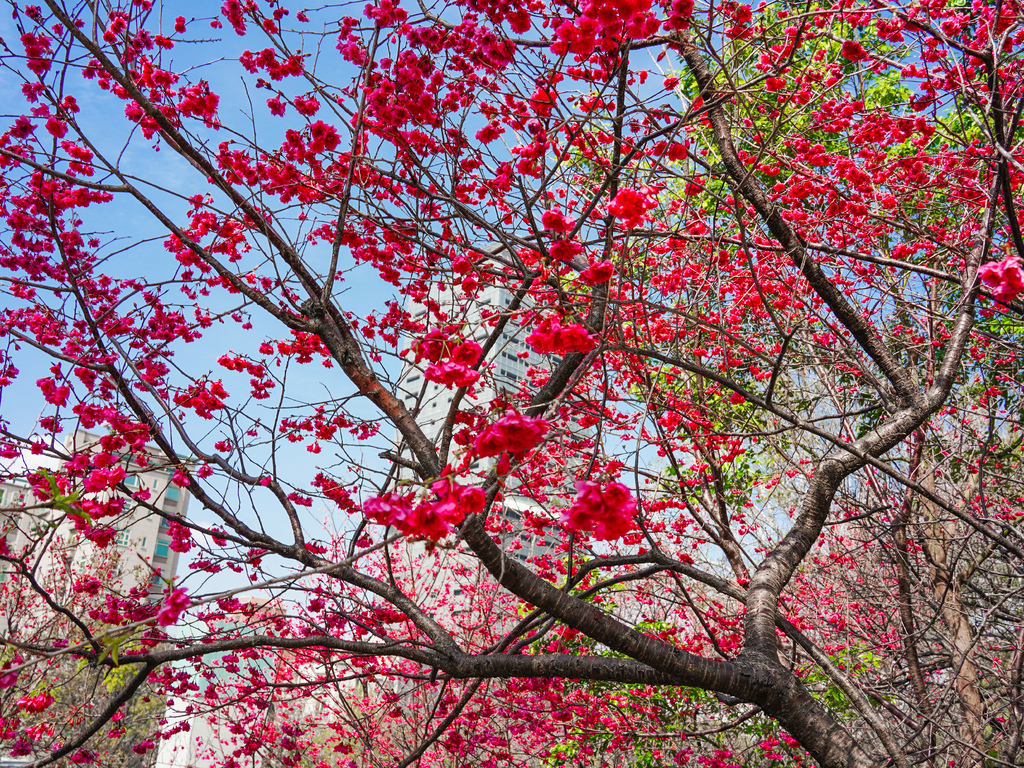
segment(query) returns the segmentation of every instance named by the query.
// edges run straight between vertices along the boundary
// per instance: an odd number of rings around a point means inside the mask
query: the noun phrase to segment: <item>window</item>
[[[137,475],[130,475],[125,478],[124,482],[126,486],[131,487],[136,487],[139,481]]]
[[[170,500],[177,501],[180,493],[180,489],[175,486],[169,486],[165,492],[165,499]]]
[[[168,542],[159,541],[156,546],[154,556],[156,558],[161,558],[166,559],[169,555],[170,550]]]
[[[115,542],[118,546],[125,547],[130,546],[130,536],[128,531],[120,531],[117,535]]]

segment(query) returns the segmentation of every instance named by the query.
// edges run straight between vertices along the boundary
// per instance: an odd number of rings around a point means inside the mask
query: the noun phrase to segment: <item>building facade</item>
[[[146,467],[125,461],[126,476],[117,493],[129,500],[123,515],[102,521],[116,530],[116,536],[110,548],[101,548],[79,535],[70,516],[35,497],[30,486],[22,480],[0,481],[0,530],[12,555],[21,556],[58,595],[71,585],[62,585],[61,581],[82,573],[100,572],[107,579],[117,578],[127,588],[138,586],[145,580],[153,597],[160,595],[177,573],[179,553],[171,548],[170,522],[161,512],[180,518],[187,517],[190,494],[173,483],[174,467],[169,467],[154,454],[153,461]],[[67,455],[76,456],[99,444],[100,435],[79,430],[65,439]],[[145,505],[132,498],[141,491],[149,491]],[[9,568],[0,567],[0,582],[9,577]]]

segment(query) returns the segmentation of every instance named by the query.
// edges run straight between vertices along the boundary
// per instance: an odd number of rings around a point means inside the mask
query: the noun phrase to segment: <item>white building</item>
[[[486,405],[499,393],[516,391],[528,375],[530,368],[547,368],[553,363],[552,359],[535,351],[525,340],[531,331],[522,327],[516,317],[511,317],[504,326],[496,344],[487,357],[494,362],[493,386],[476,386],[475,404]],[[407,359],[400,382],[399,391],[407,408],[420,416],[419,422],[429,436],[437,436],[444,424],[454,398],[455,390],[425,379],[427,360],[415,365],[411,359]],[[442,310],[452,319],[447,323],[440,323],[432,318],[427,324],[464,324],[469,332],[464,337],[483,345],[492,330],[491,324],[503,316],[509,315],[513,297],[510,291],[498,286],[487,286],[480,291],[479,299],[467,306],[454,306],[455,299],[449,296],[449,306],[442,305]],[[423,322],[429,310],[421,304],[414,304],[411,308],[414,320]],[[529,311],[526,307],[520,307],[518,313]]]
[[[547,371],[559,362],[558,358],[536,352],[525,340],[532,330],[522,323],[523,316],[532,311],[526,303],[511,311],[513,293],[499,286],[488,286],[482,289],[477,300],[467,305],[449,293],[440,295],[438,302],[447,319],[427,318],[427,308],[419,303],[409,307],[414,319],[425,323],[428,329],[444,325],[465,327],[460,340],[472,340],[483,346],[501,317],[508,318],[494,346],[486,356],[494,368],[474,386],[473,398],[460,402],[460,409],[476,406],[486,408],[497,396],[514,394],[527,379],[532,369]],[[466,580],[476,582],[485,577],[477,560],[459,549],[441,548],[432,551],[424,542],[411,541],[406,544],[406,556],[413,573],[418,598],[433,597],[447,607],[441,612],[447,614],[473,613],[471,604],[461,602]],[[418,417],[418,422],[428,437],[438,440],[444,427],[457,390],[426,379],[425,372],[430,363],[424,359],[418,365],[409,354],[402,373],[399,392],[407,408]],[[514,492],[514,486],[509,486],[503,496],[502,516],[512,529],[504,538],[505,551],[522,561],[552,552],[552,541],[524,533],[520,520],[525,512],[540,512],[540,506],[532,499]],[[493,457],[474,461],[472,471],[483,474],[495,463]],[[401,470],[400,480],[414,480],[411,470]]]
[[[154,596],[162,592],[176,574],[179,554],[171,548],[170,523],[160,512],[182,518],[187,516],[190,494],[172,482],[174,470],[154,452],[152,462],[144,468],[127,460],[123,465],[127,474],[120,494],[129,500],[124,513],[118,517],[102,519],[99,524],[108,525],[118,531],[111,549],[105,551],[76,533],[73,520],[63,511],[36,499],[27,483],[22,480],[0,482],[0,535],[5,536],[8,548],[15,555],[24,553],[26,560],[57,595],[72,586],[60,581],[97,570],[99,579],[119,579],[125,588],[139,585],[145,580]],[[65,448],[70,456],[88,452],[99,443],[100,435],[80,431],[66,437]],[[150,493],[145,504],[135,501],[131,495],[145,489]],[[0,582],[11,575],[0,569]]]
[[[438,325],[465,325],[464,340],[472,340],[483,346],[499,320],[507,318],[496,343],[486,356],[494,369],[475,386],[472,398],[459,404],[461,409],[474,405],[485,407],[500,395],[510,395],[516,392],[527,379],[531,369],[548,370],[559,362],[558,358],[536,352],[525,340],[531,329],[522,325],[520,318],[531,309],[524,303],[514,312],[510,309],[513,299],[512,293],[503,287],[493,285],[484,287],[475,301],[467,305],[449,292],[447,305],[440,301],[441,309],[450,319],[447,323],[430,319],[426,324],[428,328]],[[415,364],[411,356],[406,359],[399,387],[399,393],[407,409],[418,416],[418,422],[428,437],[438,440],[444,427],[457,390],[426,379],[427,359]],[[513,522],[535,502],[525,497],[507,494],[505,505],[507,516]],[[423,322],[429,310],[421,304],[414,304],[411,308],[414,319]],[[471,464],[474,471],[484,471],[493,466],[494,459],[482,459]],[[517,547],[517,556],[524,559],[537,553],[533,546]],[[411,479],[411,472],[405,470],[399,476],[403,479]],[[546,552],[546,542],[540,545]]]

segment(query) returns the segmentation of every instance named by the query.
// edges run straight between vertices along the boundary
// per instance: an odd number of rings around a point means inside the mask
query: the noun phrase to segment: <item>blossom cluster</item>
[[[177,623],[184,612],[192,604],[185,589],[178,588],[169,591],[166,595],[156,615],[156,622],[159,626],[164,627],[171,626]]]
[[[602,261],[591,265],[579,274],[580,279],[587,285],[594,286],[607,282],[615,273],[615,267],[613,263],[609,261]]]
[[[34,713],[42,712],[49,708],[54,702],[53,696],[46,692],[42,692],[35,695],[22,697],[17,702],[18,707],[27,712]]]
[[[1024,273],[1020,259],[1014,255],[1010,255],[1000,262],[990,262],[979,268],[978,275],[982,282],[991,289],[993,297],[999,301],[1007,302],[1015,300],[1024,290]]]
[[[561,320],[555,315],[546,315],[525,340],[540,354],[563,354],[573,352],[587,353],[597,345],[595,339],[582,325],[577,323],[562,326]]]
[[[363,511],[367,518],[379,524],[396,527],[403,534],[437,541],[444,537],[468,515],[479,513],[483,510],[486,499],[484,492],[479,488],[471,486],[462,486],[449,477],[444,477],[431,484],[431,490],[437,498],[416,503],[412,494],[400,495],[391,492],[368,500],[363,504]]]
[[[516,457],[522,457],[540,443],[550,426],[548,422],[539,418],[529,418],[512,411],[484,429],[477,438],[473,449],[478,457],[491,457],[507,452]]]
[[[617,218],[624,229],[632,229],[638,227],[642,222],[647,213],[657,205],[656,197],[651,189],[636,190],[627,188],[619,191],[608,205],[608,212]]]
[[[603,540],[613,540],[621,537],[634,528],[633,518],[637,510],[637,502],[626,486],[617,482],[611,482],[603,487],[598,483],[584,480],[576,483],[577,496],[574,502],[563,514],[560,521],[568,530],[593,532],[596,538]]]
[[[650,12],[651,0],[588,0],[581,5],[582,14],[574,21],[564,21],[555,28],[556,39],[551,50],[557,55],[574,54],[582,59],[588,57],[597,49],[604,51],[614,50],[625,37],[640,39],[652,36],[659,30],[660,23]]]
[[[443,385],[447,388],[472,386],[479,378],[481,374],[472,367],[478,363],[482,349],[479,344],[471,340],[453,341],[442,329],[431,329],[414,345],[415,363],[425,359],[431,363],[424,373],[426,379]]]

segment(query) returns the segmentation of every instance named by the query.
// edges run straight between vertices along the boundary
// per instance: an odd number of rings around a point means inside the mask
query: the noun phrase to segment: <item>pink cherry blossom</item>
[[[570,530],[594,532],[596,538],[603,540],[619,539],[634,527],[633,518],[637,510],[637,502],[626,486],[617,482],[611,482],[603,487],[598,483],[583,480],[576,483],[577,496],[572,506],[563,513],[560,522]]]
[[[15,657],[14,661],[6,661],[0,668],[0,689],[5,689],[13,687],[17,682],[21,670],[11,669],[21,663],[21,657]]]
[[[608,212],[619,220],[621,226],[626,229],[632,229],[638,227],[642,222],[646,212],[656,206],[656,202],[647,191],[640,191],[628,188],[620,190],[609,204]]]
[[[511,411],[494,423],[485,428],[477,438],[474,448],[477,455],[481,457],[495,456],[505,451],[517,456],[522,456],[539,444],[550,427],[549,423],[543,419],[526,417],[517,412]]]
[[[533,333],[525,339],[534,349],[543,354],[562,354],[572,352],[587,353],[597,344],[594,338],[581,324],[562,325],[560,319],[553,315],[548,315],[538,324]]]
[[[158,625],[164,627],[173,625],[177,623],[184,612],[191,604],[189,597],[184,589],[179,588],[169,591],[159,609],[156,616],[156,621]]]
[[[17,702],[18,707],[27,712],[36,713],[42,712],[49,708],[54,702],[54,697],[46,692],[42,692],[35,695],[22,697]]]
[[[615,273],[615,267],[613,263],[609,261],[603,261],[590,266],[580,274],[580,278],[585,284],[593,286],[601,284],[608,281]]]
[[[480,377],[479,372],[462,363],[447,360],[441,363],[431,364],[426,370],[424,374],[427,380],[442,384],[447,388],[456,387],[468,387],[475,383]]]
[[[583,246],[574,240],[565,239],[561,239],[552,243],[549,247],[549,251],[554,259],[562,262],[569,263],[579,254],[583,252]]]
[[[107,490],[115,486],[126,478],[126,473],[124,468],[120,466],[116,466],[108,469],[97,469],[90,473],[85,479],[83,484],[86,491],[90,493],[95,493]]]
[[[370,498],[363,504],[363,514],[372,521],[384,525],[389,525],[401,528],[407,519],[411,517],[413,509],[412,496],[402,496],[392,493],[387,493],[381,496]]]
[[[570,232],[575,225],[575,220],[564,215],[561,211],[553,210],[545,210],[542,214],[542,225],[546,229],[559,234],[564,234]]]
[[[997,300],[1007,302],[1015,300],[1024,290],[1024,273],[1020,259],[1016,256],[1010,255],[1000,262],[990,262],[980,267],[978,271],[979,277],[984,284],[992,289],[992,294]]]
[[[391,493],[369,499],[363,506],[363,511],[367,518],[376,523],[395,527],[403,534],[436,541],[444,537],[468,515],[482,511],[486,498],[481,488],[459,485],[451,477],[444,477],[432,483],[431,490],[438,498],[414,504],[412,495],[401,496]]]
[[[841,51],[843,56],[849,60],[855,62],[863,61],[868,58],[868,54],[864,47],[859,42],[848,40],[843,43]]]

